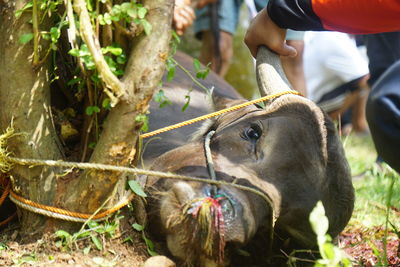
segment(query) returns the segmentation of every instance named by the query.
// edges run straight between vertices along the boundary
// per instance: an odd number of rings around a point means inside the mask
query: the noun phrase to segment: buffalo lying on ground
[[[354,201],[354,193],[349,170],[342,146],[332,122],[314,103],[299,95],[287,94],[269,101],[264,108],[254,105],[224,114],[203,124],[188,126],[162,134],[145,144],[144,161],[151,162],[154,170],[173,172],[189,176],[211,179],[204,150],[204,138],[211,131],[216,131],[210,140],[211,156],[217,180],[246,186],[257,190],[270,199],[270,204],[260,195],[228,185],[212,185],[205,183],[151,177],[147,178],[147,189],[152,192],[152,199],[149,204],[150,226],[155,234],[164,238],[171,255],[190,266],[266,266],[267,262],[274,262],[274,255],[279,254],[281,249],[296,248],[315,248],[315,237],[309,223],[309,214],[319,200],[323,202],[329,222],[329,234],[334,237],[345,227],[352,213]],[[163,86],[166,96],[174,103],[160,109],[157,102],[151,105],[150,128],[155,129],[211,112],[208,96],[182,72],[177,72],[175,80]],[[214,108],[219,109],[244,102],[234,89],[212,73],[203,83],[207,88],[214,87]],[[289,89],[276,73],[266,85],[268,94]],[[191,59],[179,53],[176,59],[189,70]],[[245,263],[236,261],[237,254],[243,255],[246,245],[251,256],[243,256]],[[187,98],[190,88],[190,104],[185,112],[180,111]],[[205,200],[209,201],[204,213],[200,215],[205,204]],[[273,241],[269,234],[273,232]]]

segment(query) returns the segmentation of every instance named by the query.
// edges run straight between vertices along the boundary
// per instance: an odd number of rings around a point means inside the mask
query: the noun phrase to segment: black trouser
[[[369,60],[369,64],[370,78],[368,82],[371,88],[374,84],[387,69],[400,59],[400,32],[389,32],[385,33],[372,34],[364,35],[364,43],[366,47]]]
[[[384,33],[365,35],[364,40],[367,49],[367,53],[369,60],[370,78],[368,82],[372,89],[367,105],[367,119],[379,158],[381,158],[400,173],[400,152],[395,153],[400,147],[400,120],[399,116],[400,106],[400,69],[399,65],[400,55],[400,32],[389,32]]]
[[[399,60],[385,71],[377,81],[373,85],[367,104],[367,109],[366,114],[368,123],[375,146],[378,153],[383,159],[387,163],[400,174],[400,60]]]

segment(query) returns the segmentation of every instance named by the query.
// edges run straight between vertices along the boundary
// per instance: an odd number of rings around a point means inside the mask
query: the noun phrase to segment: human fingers
[[[251,53],[253,57],[256,57],[258,48],[259,46],[263,45],[282,56],[294,56],[297,54],[296,50],[292,47],[286,44],[285,40],[286,30],[279,27],[269,18],[268,14],[266,9],[263,9],[252,21],[247,30],[244,41]]]

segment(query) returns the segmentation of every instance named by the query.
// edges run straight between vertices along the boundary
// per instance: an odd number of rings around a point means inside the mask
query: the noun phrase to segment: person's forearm
[[[333,30],[356,34],[362,34],[382,32],[395,31],[400,30],[400,1],[396,0],[270,0],[268,6],[268,13],[271,19],[281,28],[297,30]]]

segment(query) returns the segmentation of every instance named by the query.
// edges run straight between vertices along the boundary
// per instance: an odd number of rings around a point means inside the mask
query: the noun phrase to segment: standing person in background
[[[298,53],[294,48],[285,43],[286,29],[303,30],[334,30],[356,34],[365,34],[400,31],[400,1],[383,0],[349,0],[345,1],[323,0],[271,0],[268,5],[255,17],[247,31],[245,42],[251,53],[255,58],[259,46],[264,45],[282,56],[294,56]],[[400,63],[400,59],[387,69],[373,85],[367,106],[367,118],[372,137],[379,155],[396,171],[400,173]]]
[[[396,61],[400,60],[400,32],[390,32],[371,34],[364,35],[363,42],[366,47],[367,55],[369,60],[370,78],[368,82],[371,88],[375,83]],[[383,162],[382,157],[378,155],[376,162],[379,164]],[[378,92],[374,92],[375,95]],[[375,123],[373,120],[371,123]]]
[[[224,78],[229,68],[233,53],[233,36],[236,31],[238,23],[240,10],[243,0],[218,0],[213,5],[215,6],[208,5],[203,8],[196,10],[196,19],[194,25],[194,29],[196,37],[202,40],[202,45],[199,60],[206,65],[211,61],[211,69]],[[306,88],[303,67],[303,57],[302,52],[304,48],[304,42],[303,40],[304,32],[300,31],[287,31],[286,39],[289,44],[296,48],[299,53],[294,58],[282,57],[282,62],[283,68],[293,88],[304,95],[306,94]],[[268,0],[255,0],[254,5],[257,10],[261,10],[267,4]],[[217,8],[217,14],[218,18],[216,24],[212,26],[210,17],[212,13],[213,9]],[[215,45],[216,39],[219,45]],[[218,31],[217,35],[214,31]]]
[[[358,50],[354,39],[351,39],[347,34],[336,32],[306,32],[305,36],[304,69],[308,91],[307,96],[316,103],[335,120],[339,120],[344,112],[351,108],[352,114],[351,124],[343,128],[342,132],[345,136],[352,130],[356,133],[368,133],[368,128],[365,116],[365,109],[368,92],[368,88],[367,81],[369,77],[368,63]]]

